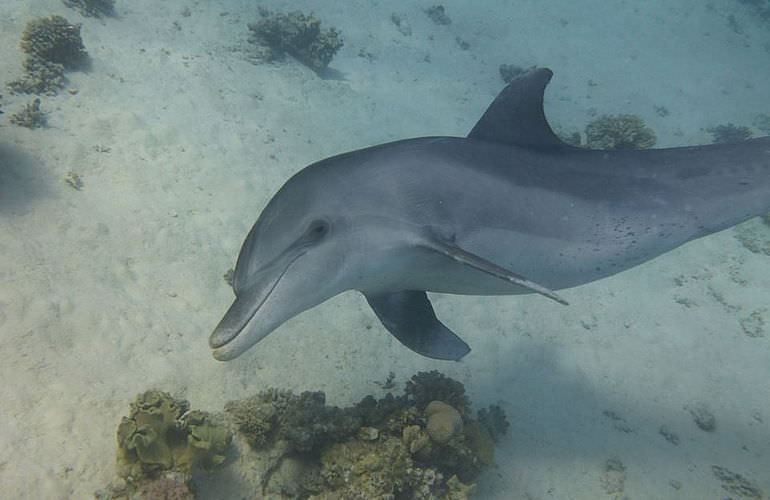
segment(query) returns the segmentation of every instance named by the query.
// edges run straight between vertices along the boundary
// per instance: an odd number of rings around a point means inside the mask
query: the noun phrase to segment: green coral
[[[132,404],[129,417],[123,417],[117,431],[118,451],[118,467],[120,475],[124,477],[134,477],[151,476],[161,471],[171,470],[188,474],[197,466],[210,469],[224,462],[226,450],[230,443],[232,436],[225,426],[210,414],[196,410],[190,411],[187,401],[174,399],[168,393],[157,391],[147,391],[137,397]]]
[[[65,5],[76,10],[86,17],[94,17],[99,18],[103,16],[108,16],[113,15],[115,0],[61,0]]]
[[[655,145],[657,139],[653,130],[646,126],[643,120],[638,115],[624,114],[618,115],[604,115],[594,120],[587,125],[585,131],[587,147],[594,149],[616,150],[621,149],[647,149]]]
[[[334,56],[343,45],[339,32],[333,28],[322,30],[320,21],[312,15],[307,15],[299,11],[293,11],[286,14],[273,12],[261,6],[259,12],[262,18],[255,23],[247,24],[251,33],[248,40],[253,46],[252,56],[257,60],[272,61],[284,59],[285,55],[289,54],[316,72],[321,73],[326,69]]]
[[[65,70],[77,68],[86,60],[87,56],[80,34],[80,25],[71,24],[63,17],[55,15],[49,17],[34,19],[27,24],[20,43],[21,48],[26,55],[23,65],[24,74],[20,79],[10,82],[8,86],[13,92],[37,94],[55,94],[57,90],[63,88],[66,80],[64,76]]]

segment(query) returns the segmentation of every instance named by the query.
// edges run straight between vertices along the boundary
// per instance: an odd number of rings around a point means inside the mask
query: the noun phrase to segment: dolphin
[[[360,290],[386,329],[408,348],[431,359],[458,360],[471,351],[468,345],[438,320],[425,291],[469,295],[507,295],[537,293],[563,304],[568,303],[556,292],[617,274],[698,238],[770,212],[770,136],[736,143],[646,150],[590,150],[567,145],[554,134],[543,112],[544,92],[553,72],[541,67],[509,83],[494,100],[467,137],[424,137],[395,141],[334,156],[309,165],[290,178],[269,201],[248,234],[238,256],[232,284],[236,299],[209,338],[216,360],[233,360],[289,319],[346,290]]]

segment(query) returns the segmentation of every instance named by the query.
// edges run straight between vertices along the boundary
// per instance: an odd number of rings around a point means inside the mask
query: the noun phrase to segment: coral
[[[703,403],[699,403],[694,405],[684,407],[691,415],[697,426],[702,430],[708,432],[713,432],[716,428],[716,419],[714,415],[707,404]]]
[[[40,110],[40,104],[41,102],[39,98],[36,98],[29,103],[20,111],[11,115],[10,120],[13,124],[32,129],[43,127],[45,126],[47,121],[46,117],[46,113]]]
[[[167,472],[162,474],[158,478],[152,479],[138,485],[136,495],[139,499],[178,500],[195,500],[194,492],[184,474],[173,472]]]
[[[362,399],[355,407],[356,414],[361,418],[363,425],[370,426],[378,426],[383,425],[397,413],[407,406],[405,396],[396,397],[389,393],[379,400],[370,395]],[[400,418],[408,418],[405,415]]]
[[[411,36],[412,32],[411,26],[406,18],[406,16],[398,13],[392,13],[390,17],[391,22],[393,23],[401,34],[405,36]]]
[[[600,478],[601,486],[605,493],[618,499],[625,498],[626,467],[618,457],[611,457],[604,462],[604,469]]]
[[[13,93],[40,94],[55,95],[59,89],[64,87],[66,80],[64,76],[64,66],[60,64],[48,62],[39,58],[29,57],[24,61],[23,66],[25,72],[23,76],[16,80],[9,82],[8,87]]]
[[[73,171],[69,171],[62,180],[72,188],[79,191],[83,188],[84,184],[81,176],[77,173]]]
[[[40,18],[30,21],[25,28],[20,45],[22,49],[28,56],[38,58],[53,63],[60,64],[69,69],[77,67],[87,55],[85,51],[80,33],[81,26],[71,24],[63,17],[55,15],[45,18]]]
[[[103,489],[95,492],[95,499],[100,500],[195,500],[195,494],[187,475],[179,472],[166,471],[153,478],[149,478],[139,481],[119,479]]]
[[[424,10],[424,11],[433,22],[438,25],[447,25],[451,24],[451,20],[447,14],[444,6],[439,4],[440,5],[434,5]]]
[[[432,401],[426,407],[425,412],[427,419],[426,429],[428,434],[433,441],[439,443],[446,443],[462,429],[463,421],[459,412],[451,406],[441,401]]]
[[[521,67],[513,64],[501,64],[499,67],[499,73],[501,77],[505,83],[509,83],[515,79],[521,76],[537,69],[536,65],[531,66],[528,68]]]
[[[292,11],[287,14],[275,13],[260,6],[259,11],[262,18],[258,22],[248,24],[248,28],[251,32],[248,41],[254,45],[253,57],[258,60],[269,61],[282,60],[288,53],[319,74],[327,68],[333,57],[343,45],[343,41],[335,27],[322,31],[320,21],[312,15],[306,15],[299,11]]]
[[[55,94],[58,89],[63,88],[65,80],[64,73],[66,69],[74,69],[80,66],[87,58],[80,34],[80,25],[72,25],[63,17],[54,15],[49,17],[34,19],[28,23],[23,33],[20,45],[26,56],[23,65],[25,73],[20,79],[10,82],[8,86],[13,92],[39,94]]]
[[[326,498],[343,498],[357,495],[361,498],[377,498],[387,494],[393,495],[402,491],[408,470],[413,464],[409,452],[400,440],[394,437],[387,437],[380,443],[374,443],[355,441],[334,444],[321,455],[321,476],[332,493]]]
[[[129,416],[122,419],[117,431],[118,449],[118,469],[121,477],[154,477],[158,472],[170,470],[190,475],[194,467],[200,466],[206,469],[210,469],[224,462],[225,458],[224,454],[230,443],[232,436],[223,423],[219,422],[210,414],[196,410],[190,411],[187,401],[173,399],[168,393],[157,391],[148,391],[137,397],[132,404]]]
[[[756,116],[753,122],[754,126],[761,131],[766,133],[770,133],[770,114],[761,113]]]
[[[322,468],[320,473],[328,488],[319,494],[310,496],[310,500],[408,498],[413,499],[444,499],[463,500],[469,498],[473,491],[473,485],[465,484],[455,476],[448,477],[432,468],[420,466],[413,458],[402,440],[395,437],[389,437],[378,443],[366,443],[355,441],[335,444],[325,451],[321,458]]]
[[[246,399],[226,404],[224,419],[240,432],[233,441],[236,449],[231,455],[238,458],[253,477],[249,484],[258,491],[244,491],[239,496],[255,498],[331,500],[344,499],[375,499],[466,500],[473,495],[476,479],[494,460],[494,442],[485,427],[472,418],[462,384],[438,372],[422,372],[412,377],[404,394],[376,399],[369,395],[355,405],[344,408],[326,406],[324,392],[304,392],[298,395],[288,391],[268,389]],[[194,498],[193,475],[197,470],[221,464],[231,437],[224,425],[203,412],[190,411],[188,403],[158,391],[147,391],[132,402],[130,415],[123,418],[118,429],[118,467],[120,478],[95,496],[101,500],[126,500],[156,498],[187,500]],[[506,420],[501,410],[495,420]]]
[[[723,489],[732,494],[745,498],[755,499],[759,500],[765,497],[761,489],[750,480],[738,473],[733,472],[723,467],[716,465],[712,465],[712,471],[715,477],[721,481]]]
[[[94,17],[99,18],[103,16],[109,16],[114,14],[114,8],[115,0],[61,0],[65,5],[76,10],[86,17]]]
[[[328,443],[341,441],[357,433],[361,426],[361,420],[353,409],[342,410],[336,407],[325,406],[325,396],[323,392],[304,392],[298,396],[289,392],[270,389],[247,399],[228,403],[225,408],[233,418],[240,431],[247,436],[252,445],[259,448],[278,440],[286,441],[292,450],[305,453],[315,450]]]
[[[488,408],[479,410],[477,420],[479,424],[488,432],[490,436],[495,442],[499,442],[500,438],[505,435],[510,425],[502,408],[498,405],[490,405]]]
[[[711,134],[713,138],[712,143],[727,143],[740,142],[749,139],[753,135],[751,130],[745,126],[737,126],[731,123],[720,125],[706,129]]]
[[[481,466],[491,466],[494,462],[494,455],[495,441],[483,425],[478,422],[473,421],[469,421],[465,426],[463,430],[465,438],[465,444],[471,452],[472,456],[477,457],[478,461]]]
[[[233,287],[234,273],[234,268],[230,268],[223,274],[223,278],[226,283],[232,288]]]
[[[656,142],[656,137],[654,131],[645,125],[644,121],[638,115],[621,114],[619,115],[604,115],[594,120],[587,125],[585,131],[587,147],[595,149],[644,149],[652,147]]]
[[[423,410],[431,401],[436,400],[442,401],[455,408],[463,417],[469,413],[469,402],[466,396],[463,385],[439,372],[434,370],[429,372],[419,372],[410,379],[406,384],[405,394],[419,409]]]

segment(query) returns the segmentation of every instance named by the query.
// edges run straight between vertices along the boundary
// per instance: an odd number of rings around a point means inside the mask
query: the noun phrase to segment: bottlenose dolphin
[[[209,338],[215,359],[228,361],[240,355],[290,318],[346,290],[360,290],[386,329],[408,348],[432,359],[459,360],[471,348],[437,319],[425,291],[454,294],[485,295],[537,293],[566,304],[555,290],[575,287],[628,269],[693,240],[770,211],[770,136],[737,143],[650,150],[603,151],[578,148],[563,143],[549,127],[543,109],[543,94],[553,72],[541,68],[511,82],[495,99],[467,137],[423,137],[392,142],[334,156],[310,165],[291,177],[267,204],[242,245],[233,277],[234,302]]]

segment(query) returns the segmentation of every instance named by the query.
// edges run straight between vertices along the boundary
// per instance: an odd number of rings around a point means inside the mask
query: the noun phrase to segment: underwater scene
[[[341,2],[229,0],[1,0],[0,5],[0,463],[0,499],[203,500],[612,499],[768,499],[770,483],[770,0],[579,1],[355,1]]]

